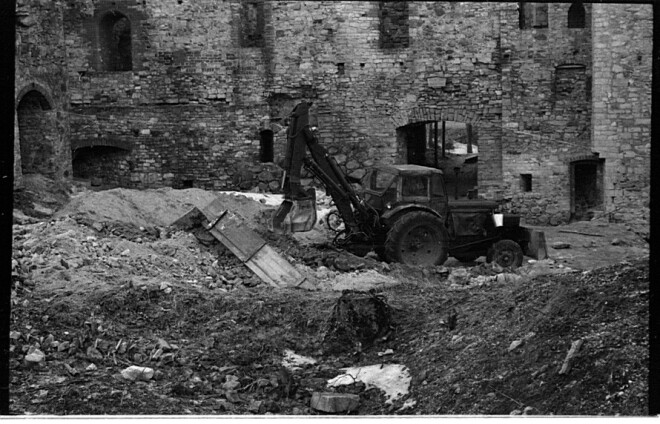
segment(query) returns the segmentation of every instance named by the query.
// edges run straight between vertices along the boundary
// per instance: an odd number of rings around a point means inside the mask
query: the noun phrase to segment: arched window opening
[[[260,162],[265,163],[269,162],[273,162],[274,158],[274,134],[272,130],[264,130],[260,132]]]
[[[38,173],[49,174],[54,171],[54,142],[58,139],[57,128],[55,124],[54,111],[45,96],[37,90],[31,90],[24,95],[17,106],[17,116],[21,157],[22,174]]]
[[[571,5],[568,11],[568,28],[585,28],[585,10],[583,4],[580,2],[576,2]]]
[[[103,71],[128,71],[132,70],[132,54],[131,31],[131,25],[129,19],[121,13],[116,11],[112,11],[104,15],[100,23],[100,32],[102,67]]]

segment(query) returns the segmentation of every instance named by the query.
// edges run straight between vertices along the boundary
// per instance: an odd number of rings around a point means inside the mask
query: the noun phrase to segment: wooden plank
[[[263,281],[276,287],[301,287],[308,288],[309,284],[305,284],[306,280],[291,263],[267,244],[265,240],[247,226],[241,215],[225,210],[221,202],[215,201],[205,207],[202,212],[206,218],[213,226],[207,229],[212,235],[224,245]]]
[[[241,261],[245,262],[251,258],[254,254],[266,244],[265,240],[247,226],[242,218],[232,212],[226,212],[219,220],[209,231],[240,259]]]
[[[276,287],[296,287],[301,285],[306,279],[300,274],[296,268],[270,246],[266,244],[245,263],[252,271],[264,281]]]

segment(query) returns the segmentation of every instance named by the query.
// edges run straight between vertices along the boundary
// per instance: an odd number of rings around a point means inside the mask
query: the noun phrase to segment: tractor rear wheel
[[[441,219],[431,213],[423,211],[415,211],[404,214],[393,224],[388,232],[385,244],[385,253],[388,260],[409,265],[426,266],[440,265],[446,261],[448,253],[447,245],[448,241],[447,232]]]
[[[523,252],[519,244],[512,240],[506,239],[497,242],[489,249],[487,257],[487,263],[494,262],[504,268],[516,268],[522,265],[523,257]]]

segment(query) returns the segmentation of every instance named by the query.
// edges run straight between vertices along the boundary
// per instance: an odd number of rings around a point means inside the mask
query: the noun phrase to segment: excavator
[[[327,225],[337,231],[332,244],[361,257],[372,251],[383,261],[426,267],[441,265],[451,256],[462,262],[470,262],[481,256],[505,268],[521,267],[523,255],[542,260],[548,256],[543,232],[520,226],[520,216],[496,213],[499,206],[496,202],[482,199],[450,200],[446,189],[442,170],[413,164],[377,165],[368,170],[361,180],[348,176],[320,143],[315,128],[310,123],[311,102],[303,101],[294,106],[289,118],[282,184],[284,199],[272,218],[271,229],[277,233],[311,231],[317,220],[315,188],[302,189],[300,176],[303,167],[321,183],[337,209],[326,217]]]

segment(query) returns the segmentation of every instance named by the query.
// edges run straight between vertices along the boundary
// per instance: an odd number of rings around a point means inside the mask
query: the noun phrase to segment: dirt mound
[[[130,223],[139,226],[167,226],[194,207],[201,209],[217,198],[226,204],[226,208],[241,215],[248,222],[257,222],[259,215],[269,207],[262,203],[240,195],[208,191],[194,188],[181,190],[166,188],[146,190],[136,190],[117,188],[112,190],[82,193],[72,198],[71,202],[57,212],[56,217],[70,215],[84,216],[99,221],[116,221]]]

